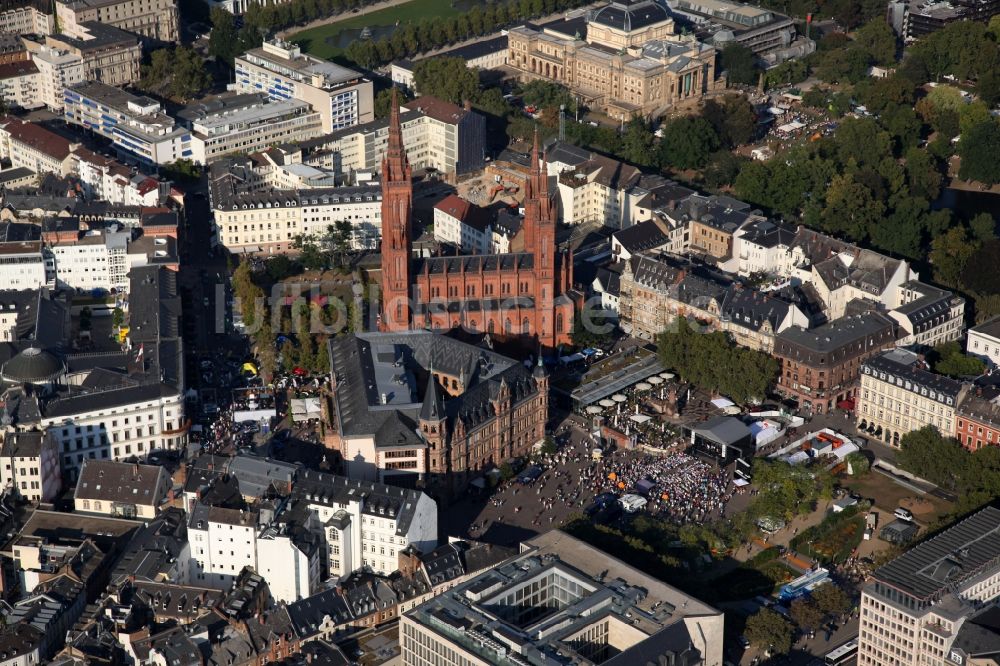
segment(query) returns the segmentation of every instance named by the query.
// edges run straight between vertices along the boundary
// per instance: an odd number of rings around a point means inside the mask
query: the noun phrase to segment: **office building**
[[[65,117],[67,122],[81,126],[111,140],[120,159],[148,166],[167,164],[183,158],[192,159],[192,132],[177,125],[174,120],[164,112],[159,102],[144,96],[138,96],[106,84],[94,81],[86,81],[66,88],[64,93]]]
[[[414,169],[434,169],[453,182],[457,175],[473,172],[483,168],[485,152],[485,118],[467,106],[462,107],[428,96],[422,96],[402,107],[400,118],[403,143]],[[324,135],[300,145],[310,154],[304,158],[307,163],[331,169],[343,174],[359,171],[378,171],[386,153],[389,137],[389,119],[384,119]]]
[[[88,22],[79,26],[79,37],[63,34],[46,36],[46,45],[50,48],[79,56],[82,62],[84,79],[101,82],[113,86],[123,86],[137,82],[141,76],[141,66],[143,54],[141,42],[136,35],[98,22]]]
[[[915,0],[904,3],[890,2],[888,12],[893,19],[893,26],[905,42],[912,42],[926,35],[941,29],[952,23],[960,21],[988,21],[994,16],[1000,13],[1000,3],[996,0],[966,0],[958,2],[950,2],[942,0]]]
[[[264,92],[274,101],[300,100],[308,103],[321,116],[323,132],[331,132],[374,120],[373,93],[372,82],[357,72],[303,53],[298,45],[276,39],[265,42],[260,48],[252,49],[235,59],[235,88],[242,93]]]
[[[965,664],[965,655],[971,651],[970,634],[982,636],[976,625],[985,607],[993,603],[1000,594],[1000,568],[997,557],[1000,552],[1000,509],[986,507],[905,552],[873,573],[863,587],[861,594],[858,666],[917,666],[921,664]]]
[[[172,43],[179,41],[179,26],[177,0],[57,0],[55,4],[56,16],[61,33],[83,38],[85,30],[83,24],[93,21],[105,24],[140,35],[153,42]]]
[[[921,358],[915,352],[898,348],[872,356],[861,367],[861,385],[857,395],[855,414],[859,432],[864,431],[894,447],[898,447],[902,436],[910,432],[931,425],[945,436],[951,436],[955,431],[956,409],[968,389],[961,382],[929,371]]]
[[[684,104],[696,103],[709,93],[724,88],[725,80],[716,78],[716,49],[700,42],[694,36],[678,34],[669,9],[654,0],[613,0],[581,17],[560,19],[540,26],[523,25],[512,28],[508,34],[510,52],[507,65],[516,70],[522,80],[548,80],[564,85],[587,103],[615,119],[628,120],[636,114],[653,117],[664,115]]]
[[[189,107],[177,115],[181,123],[191,131],[191,159],[199,164],[207,164],[229,153],[252,153],[279,144],[297,143],[318,136],[322,130],[322,121],[319,113],[314,111],[308,103],[295,99],[280,101],[269,101],[265,94],[240,95],[212,104],[201,104]]]
[[[561,531],[553,530],[525,542],[519,555],[428,600],[402,616],[400,626],[403,666],[428,666],[438,663],[527,666],[546,663],[602,664],[606,666],[641,663],[721,666],[723,659],[723,613]]]

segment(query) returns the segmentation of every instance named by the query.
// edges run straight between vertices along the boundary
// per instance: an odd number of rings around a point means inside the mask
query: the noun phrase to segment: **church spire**
[[[407,172],[408,162],[403,143],[399,106],[396,87],[392,87],[391,96],[388,141],[384,164],[383,177],[392,180],[401,180]]]
[[[420,421],[433,422],[441,420],[444,412],[436,380],[433,373],[433,367],[431,367],[428,379],[428,383],[423,402],[419,414]]]

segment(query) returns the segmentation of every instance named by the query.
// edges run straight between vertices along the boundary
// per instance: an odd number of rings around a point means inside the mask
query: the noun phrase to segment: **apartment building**
[[[38,84],[39,90],[39,101],[52,111],[62,111],[64,107],[64,92],[66,88],[85,81],[83,59],[79,54],[43,45],[32,52],[32,59],[39,72]]]
[[[401,617],[399,629],[403,666],[427,666],[440,663],[523,666],[565,660],[570,653],[578,663],[599,663],[609,666],[637,663],[723,665],[723,613],[696,599],[557,529],[524,542],[518,555],[427,600]]]
[[[0,454],[0,486],[31,502],[51,502],[58,496],[62,488],[59,454],[56,443],[52,437],[42,431],[13,431],[5,433]]]
[[[39,229],[35,224],[0,223],[0,282],[7,290],[36,289],[43,287],[55,287],[55,262],[42,241]]]
[[[128,247],[132,237],[132,231],[93,230],[81,232],[66,240],[52,243],[49,248],[54,258],[57,284],[81,292],[89,292],[94,290],[124,293],[128,291]]]
[[[965,330],[965,299],[958,295],[912,279],[901,284],[897,291],[898,306],[887,313],[899,323],[901,338],[899,342],[900,346],[916,345],[933,347],[943,343],[961,339]]]
[[[323,565],[330,578],[342,577],[366,566],[376,573],[387,574],[397,570],[400,552],[411,546],[428,553],[437,546],[437,506],[434,500],[421,491],[327,474],[303,469],[296,480],[292,496],[317,517],[319,525],[323,526]]]
[[[179,121],[191,131],[191,159],[200,164],[207,164],[229,153],[252,153],[279,144],[296,143],[319,136],[322,130],[322,120],[320,114],[312,109],[308,103],[300,100],[270,101],[264,94],[249,94],[236,96],[218,104],[200,104],[186,109],[178,114]]]
[[[98,200],[118,205],[149,207],[159,206],[166,194],[167,184],[153,177],[143,174],[136,169],[128,167],[115,159],[103,156],[81,147],[73,151],[76,161],[76,174],[84,188],[84,194],[90,200]]]
[[[970,329],[969,328],[965,347],[966,353],[979,357],[995,365],[1000,365],[1000,317],[994,317]]]
[[[102,23],[140,35],[153,42],[172,43],[179,41],[179,20],[176,0],[57,0],[55,4],[56,18],[62,33],[82,38],[85,31],[84,24],[92,21]]]
[[[428,96],[423,96],[400,107],[403,144],[413,169],[434,169],[452,181],[458,175],[476,171],[483,168],[485,152],[485,119],[468,106],[462,107]],[[379,171],[388,146],[389,128],[388,119],[382,119],[327,134],[301,144],[308,155],[303,159],[308,164],[328,168],[343,174],[359,171]]]
[[[873,573],[861,590],[858,664],[862,666],[917,666],[921,664],[966,664],[966,655],[977,652],[969,641],[971,635],[984,636],[976,621],[1000,595],[1000,567],[997,562],[997,554],[1000,550],[1000,509],[987,507],[910,549]],[[969,660],[969,664],[989,662]]]
[[[64,115],[67,122],[81,126],[111,140],[120,159],[148,166],[167,164],[182,158],[193,158],[191,131],[177,125],[173,119],[165,113],[159,103],[145,96],[138,96],[106,84],[94,81],[87,81],[66,88],[64,92]]]
[[[0,64],[0,98],[9,109],[34,109],[43,106],[39,85],[40,74],[37,66],[30,60],[23,60]]]
[[[42,2],[25,3],[21,6],[6,8],[0,12],[0,32],[17,35],[47,35],[55,32],[55,18],[48,3]]]
[[[159,514],[171,490],[172,480],[163,466],[105,460],[88,460],[84,461],[73,495],[75,511],[134,519],[151,520]]]
[[[968,389],[961,382],[929,371],[921,358],[915,352],[898,348],[872,356],[861,367],[860,384],[855,409],[858,430],[866,432],[892,446],[899,447],[901,436],[927,426],[933,426],[946,436],[951,436],[955,431],[956,410]]]
[[[257,172],[250,160],[221,160],[213,163],[210,174],[210,196],[218,242],[233,252],[267,253],[283,252],[292,248],[293,239],[300,234],[323,236],[336,221],[349,222],[352,227],[351,246],[357,249],[376,247],[381,235],[381,210],[382,194],[378,182],[368,182],[355,186],[274,190],[267,176]],[[300,165],[291,164],[293,172]]]
[[[449,195],[435,205],[433,214],[434,234],[435,240],[451,244],[465,253],[487,254],[492,252],[493,240],[490,210],[471,203],[455,195]]]
[[[303,53],[298,45],[273,39],[235,59],[235,88],[240,92],[249,93],[264,92],[274,101],[300,100],[309,104],[322,118],[322,132],[331,132],[374,120],[373,91],[372,82],[357,72]]]
[[[995,387],[978,387],[970,387],[956,406],[955,424],[956,428],[954,434],[959,443],[968,450],[975,451],[987,446],[1000,446],[1000,391]]]
[[[779,333],[776,338],[773,354],[780,361],[781,369],[777,385],[777,393],[797,401],[801,409],[817,414],[828,413],[837,407],[854,408],[862,364],[873,355],[895,346],[897,326],[893,320],[879,312],[870,311],[865,313],[845,316],[813,329],[794,327]]]
[[[81,59],[84,79],[103,83],[113,86],[123,86],[137,82],[141,76],[141,66],[143,54],[142,44],[136,35],[105,24],[91,21],[81,24],[75,35],[59,34],[47,36],[45,42],[49,48],[77,56]]]
[[[67,176],[72,172],[74,161],[72,151],[79,146],[35,123],[21,121],[12,117],[8,117],[0,120],[0,157],[10,160],[12,166],[28,168],[37,174],[46,173],[53,173],[59,176]]]

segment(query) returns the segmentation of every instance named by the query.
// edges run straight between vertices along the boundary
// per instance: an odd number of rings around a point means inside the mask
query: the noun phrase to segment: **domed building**
[[[725,87],[725,80],[716,78],[716,49],[690,35],[678,35],[673,16],[663,0],[612,0],[598,9],[538,26],[526,25],[511,28],[508,36],[509,48],[508,65],[517,69],[522,80],[549,80],[566,86],[586,104],[616,119],[627,120],[636,115],[658,117],[684,104],[696,104],[705,94]]]
[[[0,366],[0,376],[6,382],[20,384],[36,384],[47,385],[56,382],[66,374],[66,366],[57,356],[36,346],[31,346],[19,352]]]

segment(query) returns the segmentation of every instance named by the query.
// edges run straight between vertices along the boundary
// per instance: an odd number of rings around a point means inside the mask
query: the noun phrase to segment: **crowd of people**
[[[718,518],[732,494],[730,474],[727,469],[718,469],[686,453],[675,453],[664,456],[657,456],[625,453],[599,465],[593,479],[595,493],[606,492],[635,492],[644,481],[648,487],[643,492],[648,501],[645,509],[655,515],[678,524],[703,521]]]

